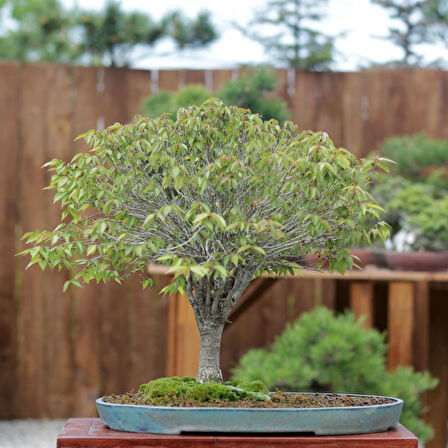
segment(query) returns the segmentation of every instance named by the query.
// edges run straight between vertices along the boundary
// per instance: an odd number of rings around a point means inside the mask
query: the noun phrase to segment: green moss
[[[268,395],[269,391],[266,386],[263,382],[259,380],[251,381],[243,381],[245,380],[236,379],[236,380],[229,382],[225,383],[227,384],[250,392],[256,392]]]
[[[194,382],[194,383],[196,382],[196,378],[195,377],[187,376],[186,377],[182,377],[181,380],[183,382]]]
[[[268,400],[268,390],[264,384],[260,381],[252,381],[252,382],[237,380],[223,384],[217,383],[205,383],[201,384],[197,383],[194,377],[170,377],[157,379],[141,385],[138,392],[150,403],[160,403],[160,398],[165,403],[171,399],[180,398],[184,398],[204,402],[208,402],[215,399],[219,400],[232,401],[249,397],[254,397],[260,400]]]
[[[177,377],[171,377],[169,378],[160,378],[141,385],[139,389],[139,393],[144,395],[148,398],[167,397],[167,398],[180,397],[184,397],[188,389],[196,383],[194,378],[188,377],[181,378]]]
[[[240,397],[226,386],[222,384],[216,383],[204,383],[202,384],[197,384],[187,390],[185,398],[189,399],[196,400],[203,402],[207,402],[216,399],[224,400],[229,401],[236,401]]]

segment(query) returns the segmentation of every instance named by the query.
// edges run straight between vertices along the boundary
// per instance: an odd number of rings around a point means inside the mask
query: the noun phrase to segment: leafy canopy
[[[116,124],[101,132],[93,130],[83,135],[93,151],[78,154],[68,163],[55,159],[46,164],[53,173],[50,188],[55,190],[55,200],[63,206],[61,222],[55,229],[33,232],[23,237],[34,246],[22,252],[31,255],[31,264],[37,263],[43,268],[77,268],[71,282],[78,286],[80,277],[86,282],[113,279],[117,281],[137,271],[144,271],[149,261],[170,265],[176,279],[167,291],[184,290],[186,278],[200,279],[206,276],[224,279],[248,265],[275,274],[284,274],[299,266],[295,262],[301,255],[318,252],[331,268],[343,272],[354,264],[346,246],[369,242],[376,236],[387,237],[387,225],[382,222],[373,224],[365,218],[370,215],[378,216],[378,206],[364,188],[372,179],[378,167],[384,167],[384,159],[360,160],[344,149],[336,148],[325,133],[301,132],[289,121],[282,128],[275,119],[267,122],[246,110],[210,100],[199,107],[193,106],[180,110],[175,121],[165,116],[154,119],[137,118],[136,124],[127,125]]]

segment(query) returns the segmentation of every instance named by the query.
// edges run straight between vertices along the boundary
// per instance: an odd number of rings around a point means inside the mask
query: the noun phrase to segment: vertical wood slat
[[[388,367],[391,371],[400,365],[412,365],[413,359],[413,344],[414,322],[414,284],[411,282],[391,282],[389,285],[388,308],[388,334],[389,340],[388,363]]]
[[[414,336],[415,352],[414,365],[417,370],[424,371],[428,369],[429,365],[429,342],[430,320],[430,294],[429,283],[425,281],[415,283],[415,313],[414,317],[415,321],[415,331]]]
[[[125,392],[129,382],[131,362],[131,355],[129,351],[129,328],[130,324],[129,317],[129,297],[128,292],[129,282],[119,285],[113,282],[101,285],[100,291],[100,329],[99,348],[100,368],[102,379],[102,394],[119,393]],[[131,113],[128,109],[129,85],[131,81],[130,76],[130,70],[126,69],[110,68],[104,71],[104,90],[99,93],[99,113],[104,119],[105,128],[117,122],[126,123],[130,118]],[[114,372],[120,372],[119,376]]]
[[[143,113],[141,108],[143,99],[147,98],[151,93],[152,84],[151,77],[151,72],[147,70],[134,70],[128,73],[128,79],[129,77],[128,85],[127,108],[127,120],[130,120],[137,114]]]
[[[429,338],[429,368],[433,376],[439,379],[439,383],[437,387],[426,394],[429,411],[424,419],[433,426],[434,432],[434,439],[425,444],[425,448],[445,448],[448,442],[447,431],[448,409],[448,327],[446,321],[448,313],[448,303],[446,299],[446,290],[434,290],[431,295],[430,312],[430,318],[431,324]]]
[[[20,122],[20,140],[21,144],[20,159],[20,197],[21,233],[47,228],[45,212],[46,205],[42,188],[46,185],[45,171],[41,169],[46,153],[45,149],[47,144],[45,122],[42,118],[46,116],[48,89],[47,66],[25,65],[22,69],[21,79]],[[44,356],[44,313],[45,299],[43,286],[44,282],[44,275],[36,264],[23,273],[23,271],[29,260],[22,258],[19,268],[22,272],[18,304],[18,375],[17,400],[18,406],[17,417],[39,417],[46,416]]]
[[[349,73],[345,75],[344,87],[342,97],[342,128],[341,132],[343,137],[341,143],[344,148],[349,148],[355,155],[366,155],[362,153],[365,151],[363,137],[363,124],[368,118],[368,98],[365,91],[365,75],[361,72],[359,73]]]
[[[73,351],[73,379],[72,392],[76,398],[73,402],[72,415],[77,416],[96,416],[95,397],[99,397],[101,390],[99,331],[99,311],[101,287],[93,282],[81,288],[70,288],[72,303],[72,331],[74,344]],[[97,68],[75,67],[74,72],[74,83],[76,90],[73,109],[72,140],[89,129],[96,127],[99,114],[99,101],[97,88],[98,72]],[[72,142],[72,153],[89,150],[87,146],[82,140]]]
[[[437,71],[440,78],[439,90],[440,96],[440,106],[438,110],[439,121],[438,132],[438,137],[441,138],[448,139],[448,73],[445,71]]]
[[[45,307],[44,311],[45,333],[45,374],[46,414],[51,418],[60,415],[71,415],[71,404],[73,399],[72,390],[71,325],[71,311],[70,294],[63,294],[63,284],[70,277],[66,269],[60,272],[47,270],[44,274]],[[46,72],[49,87],[45,120],[46,138],[45,159],[50,160],[57,157],[67,162],[73,157],[72,142],[72,118],[74,93],[73,88],[72,70],[70,66],[55,65],[49,67]],[[45,190],[44,195],[47,228],[54,228],[60,222],[61,208],[58,204],[53,205],[54,190]],[[46,185],[50,183],[52,173],[45,169]],[[52,372],[59,372],[53,377]]]
[[[200,348],[200,338],[193,310],[188,300],[187,295],[178,293],[170,296],[169,301],[169,322],[168,333],[167,374],[170,376],[196,376],[198,367]]]
[[[167,352],[167,356],[166,360],[167,364],[167,376],[176,376],[177,366],[177,356],[178,350],[177,346],[178,336],[177,332],[178,330],[177,322],[178,308],[178,299],[177,294],[171,294],[168,299],[169,303],[168,314],[167,341],[168,339]]]
[[[212,90],[215,92],[219,90],[223,85],[232,79],[233,70],[212,70],[211,74],[212,78]]]
[[[0,132],[0,166],[4,168],[0,177],[0,214],[2,218],[0,222],[0,370],[0,403],[4,403],[0,408],[0,418],[11,418],[15,417],[14,398],[16,391],[16,351],[17,347],[16,332],[16,321],[17,309],[15,301],[15,265],[17,261],[14,257],[16,250],[15,244],[16,240],[15,229],[17,222],[17,181],[20,177],[17,164],[17,157],[19,153],[19,147],[17,138],[18,128],[18,102],[20,71],[19,65],[14,64],[0,66],[0,106],[0,121],[2,125],[2,132]]]
[[[184,77],[184,81],[185,85],[194,84],[198,84],[205,85],[205,70],[186,70],[185,73]]]
[[[372,328],[374,323],[374,288],[373,282],[350,282],[350,307],[357,318],[363,317],[364,319],[362,327],[367,329]]]
[[[182,88],[183,81],[182,76],[182,72],[179,70],[160,70],[158,76],[159,76],[158,81],[158,87],[159,91],[163,90],[176,91]]]

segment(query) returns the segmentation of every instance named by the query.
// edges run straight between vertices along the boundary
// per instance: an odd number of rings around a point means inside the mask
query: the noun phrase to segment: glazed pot
[[[444,271],[448,271],[448,251],[436,252],[411,252],[407,253],[403,252],[396,252],[388,251],[384,253],[386,265],[386,267],[392,270],[415,271],[429,272]]]
[[[397,425],[403,405],[403,400],[391,397],[392,403],[364,406],[329,407],[323,408],[247,408],[179,407],[168,407],[141,405],[117,404],[103,401],[101,398],[96,401],[99,414],[103,423],[112,429],[122,431],[168,434],[176,434],[196,432],[259,433],[313,433],[317,435],[334,435],[384,432]]]

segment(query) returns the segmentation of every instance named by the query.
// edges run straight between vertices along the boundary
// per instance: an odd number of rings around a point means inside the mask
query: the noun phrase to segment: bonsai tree
[[[156,119],[137,118],[136,123],[128,125],[115,124],[102,132],[92,130],[83,135],[93,151],[77,154],[69,164],[55,159],[46,164],[54,174],[48,188],[55,189],[55,200],[62,204],[61,222],[55,229],[32,232],[23,237],[34,246],[21,253],[31,255],[31,264],[60,269],[66,267],[74,271],[72,279],[65,284],[80,286],[80,282],[115,280],[120,283],[122,279],[139,271],[144,272],[151,261],[168,265],[176,280],[164,290],[168,292],[186,291],[197,320],[201,340],[198,382],[221,382],[220,347],[222,332],[230,312],[252,279],[264,272],[272,275],[287,274],[301,267],[296,261],[304,254],[316,253],[333,269],[343,272],[354,264],[346,247],[362,242],[366,243],[376,236],[386,238],[388,230],[384,222],[373,223],[365,218],[370,215],[378,216],[378,206],[364,188],[372,181],[378,167],[384,167],[385,159],[359,160],[346,150],[336,148],[326,133],[301,132],[289,121],[282,127],[274,120],[263,122],[259,116],[237,107],[228,107],[216,100],[208,100],[200,106],[192,106],[180,110],[175,121],[164,115]],[[150,285],[150,279],[145,278],[142,286]]]

